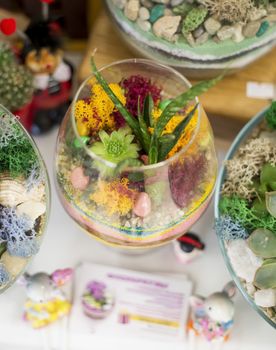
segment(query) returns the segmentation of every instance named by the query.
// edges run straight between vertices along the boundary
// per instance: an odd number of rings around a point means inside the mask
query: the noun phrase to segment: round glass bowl
[[[76,104],[79,100],[85,100],[91,98],[91,86],[95,83],[95,79],[92,75],[81,86],[75,97],[72,105],[65,117],[59,131],[56,153],[56,180],[61,202],[69,215],[86,231],[92,236],[103,242],[117,247],[134,249],[155,247],[166,243],[178,237],[188,230],[200,217],[208,205],[215,184],[217,173],[217,162],[214,146],[213,134],[207,118],[201,106],[197,108],[194,125],[187,135],[187,144],[177,153],[165,161],[156,164],[137,167],[129,167],[121,173],[104,178],[98,169],[104,167],[107,173],[114,173],[115,164],[104,160],[92,153],[87,145],[80,145],[81,140],[76,127],[74,112]],[[160,64],[148,60],[138,59],[131,59],[114,63],[101,69],[101,73],[108,83],[118,83],[134,74],[150,80],[155,85],[162,89],[162,98],[167,99],[175,97],[189,88],[190,84],[183,76],[176,71]],[[143,201],[146,196],[146,205],[150,205],[150,212],[144,217],[138,216],[134,208],[139,200]],[[73,185],[77,181],[72,181],[74,177],[82,180],[81,185]]]
[[[270,21],[269,16],[264,16],[252,23],[254,28],[254,24],[266,22],[263,26],[267,30],[260,36],[253,36],[237,42],[229,39],[221,41],[210,39],[203,43],[190,45],[178,30],[183,20],[179,23],[177,34],[180,37],[176,40],[169,41],[156,36],[151,29],[143,25],[144,20],[139,19],[139,14],[136,20],[131,20],[125,16],[124,9],[120,9],[120,5],[125,2],[113,0],[105,0],[107,10],[116,28],[124,40],[134,52],[147,58],[152,59],[181,70],[188,77],[200,79],[217,75],[222,72],[227,68],[227,74],[233,73],[245,67],[265,54],[275,46],[276,36],[276,22],[275,15],[276,9],[272,15],[274,22]],[[151,6],[160,7],[168,6],[155,2]],[[179,17],[175,20],[171,19],[171,27],[173,27]],[[208,34],[201,25],[204,37]],[[156,10],[154,16],[159,15]],[[148,19],[147,21],[149,27],[151,26]],[[165,27],[164,22],[161,27]],[[241,32],[238,37],[242,37]]]
[[[259,289],[254,286],[254,275],[263,262],[249,247],[247,242],[248,234],[245,234],[242,227],[234,221],[230,222],[228,219],[223,222],[225,215],[223,212],[221,201],[223,197],[223,186],[227,178],[226,162],[233,159],[241,147],[250,139],[255,139],[258,132],[264,132],[264,138],[268,137],[268,131],[264,131],[264,119],[267,109],[261,112],[248,123],[244,127],[237,136],[228,152],[224,161],[224,165],[221,169],[218,177],[218,181],[215,194],[215,210],[216,230],[222,253],[228,269],[232,277],[240,291],[247,301],[269,324],[276,328],[276,307],[262,307],[257,305],[255,301],[256,293]],[[269,137],[275,137],[275,132]],[[262,296],[262,302],[266,299]],[[258,148],[257,143],[254,148]],[[239,168],[243,168],[242,163]],[[253,148],[250,152],[254,152]],[[229,238],[231,233],[231,239]],[[248,145],[249,152],[250,150]]]
[[[2,106],[0,104],[0,293],[9,288],[22,273],[33,256],[38,253],[42,238],[46,229],[50,207],[50,195],[48,174],[45,165],[39,152],[34,142],[20,123],[18,119]]]

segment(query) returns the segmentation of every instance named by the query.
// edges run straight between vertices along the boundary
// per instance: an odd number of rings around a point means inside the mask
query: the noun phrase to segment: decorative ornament
[[[6,18],[2,20],[1,19],[0,25],[0,29],[3,34],[9,36],[15,33],[16,29],[16,20],[13,18]]]
[[[37,329],[48,325],[62,318],[69,314],[71,307],[71,302],[69,301],[69,297],[62,288],[66,284],[72,279],[73,274],[73,270],[69,268],[65,269],[57,270],[50,275],[46,273],[42,272],[31,275],[25,273],[20,281],[21,284],[26,286],[27,298],[24,309],[24,319],[29,322],[33,328]]]
[[[195,296],[190,297],[191,313],[188,325],[189,335],[190,342],[196,336],[202,337],[209,342],[213,341],[220,342],[226,341],[229,337],[233,325],[234,309],[234,305],[232,299],[235,294],[236,290],[235,284],[233,282],[229,282],[224,288],[222,292],[217,292],[212,294],[206,298]]]
[[[173,242],[174,250],[174,251],[179,262],[185,264],[190,262],[202,254],[204,249],[205,249],[205,245],[196,234],[187,232],[183,235]]]

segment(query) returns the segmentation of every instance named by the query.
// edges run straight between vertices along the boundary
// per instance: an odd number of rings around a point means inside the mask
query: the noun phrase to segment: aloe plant
[[[110,88],[108,84],[96,67],[92,54],[91,61],[92,70],[98,82],[108,95],[131,129],[145,152],[149,157],[149,163],[153,164],[164,160],[176,144],[191,120],[194,116],[198,106],[196,104],[188,114],[175,128],[171,134],[163,135],[165,128],[175,114],[182,111],[188,103],[192,101],[198,96],[205,92],[215,85],[218,81],[222,79],[222,75],[212,80],[200,82],[178,96],[169,103],[167,105],[162,112],[156,123],[154,123],[153,112],[154,105],[153,100],[149,94],[144,101],[143,109],[141,112],[138,106],[138,119],[131,115]],[[151,134],[148,128],[153,128],[154,130]]]

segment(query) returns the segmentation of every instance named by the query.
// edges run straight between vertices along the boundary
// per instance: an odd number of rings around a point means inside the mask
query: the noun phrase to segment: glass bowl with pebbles
[[[231,68],[228,73],[233,72],[244,67],[269,51],[274,45],[276,37],[276,1],[228,0],[196,0],[192,1],[184,0],[106,0],[106,6],[115,25],[126,42],[134,51],[145,57],[157,60],[163,63],[181,69],[188,77],[200,78],[214,76],[226,68]]]
[[[209,203],[217,175],[217,162],[213,140],[213,134],[206,115],[198,102],[197,95],[204,92],[214,85],[219,79],[201,82],[192,87],[184,77],[173,69],[148,60],[133,59],[116,62],[98,71],[92,58],[93,73],[81,86],[61,126],[58,138],[56,153],[56,182],[61,201],[68,214],[90,235],[105,243],[122,248],[137,249],[155,247],[166,243],[185,233],[200,217]]]
[[[2,106],[0,104],[0,294],[13,284],[18,276],[22,274],[31,258],[38,253],[42,238],[45,231],[48,218],[50,204],[49,183],[48,177],[45,165],[35,144],[27,132],[22,126],[17,118]]]
[[[216,229],[217,234],[225,261],[232,276],[240,290],[246,299],[263,318],[276,329],[276,101],[271,106],[259,114],[245,126],[235,140],[227,155],[225,164],[221,171],[216,192],[215,205]]]

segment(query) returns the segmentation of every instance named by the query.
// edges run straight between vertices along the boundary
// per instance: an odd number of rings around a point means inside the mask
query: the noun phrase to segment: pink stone
[[[137,216],[141,217],[145,217],[150,214],[151,210],[151,201],[149,196],[146,192],[142,192],[138,194],[133,210],[133,211]]]
[[[82,167],[77,167],[72,170],[70,177],[71,182],[74,188],[79,190],[83,190],[88,186],[89,182],[89,177],[84,175],[84,172]]]

